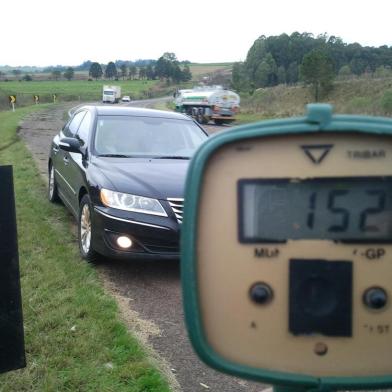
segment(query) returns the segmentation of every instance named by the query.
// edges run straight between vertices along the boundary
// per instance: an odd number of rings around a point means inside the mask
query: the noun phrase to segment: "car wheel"
[[[84,195],[80,203],[79,211],[78,224],[78,240],[80,252],[82,258],[90,262],[97,260],[97,254],[92,247],[92,233],[93,229],[92,220],[92,208],[90,199],[88,195]]]
[[[196,119],[199,124],[202,124],[204,120],[203,114],[202,113],[198,113]]]
[[[48,191],[48,197],[50,202],[55,203],[59,202],[60,200],[58,193],[57,183],[56,182],[54,174],[54,168],[52,164],[50,164],[49,171]]]
[[[223,125],[224,121],[221,119],[214,119],[215,126],[216,125]]]

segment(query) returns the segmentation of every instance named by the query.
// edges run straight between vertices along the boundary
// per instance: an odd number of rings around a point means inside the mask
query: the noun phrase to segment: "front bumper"
[[[145,214],[138,214],[95,206],[92,221],[93,226],[92,237],[92,243],[93,249],[104,256],[124,259],[179,259],[179,240],[180,226],[174,217],[143,216]],[[118,236],[128,236],[132,241],[132,246],[128,249],[122,249],[117,243]]]

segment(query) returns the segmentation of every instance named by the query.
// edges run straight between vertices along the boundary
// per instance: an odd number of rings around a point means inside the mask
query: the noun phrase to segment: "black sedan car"
[[[49,181],[49,200],[53,202],[61,200],[78,220],[78,239],[81,256],[91,261],[99,254],[111,257],[140,258],[176,258],[179,254],[179,234],[182,217],[184,184],[189,161],[197,147],[209,137],[193,120],[184,115],[170,112],[126,107],[117,108],[86,106],[78,109],[52,142],[48,163]]]

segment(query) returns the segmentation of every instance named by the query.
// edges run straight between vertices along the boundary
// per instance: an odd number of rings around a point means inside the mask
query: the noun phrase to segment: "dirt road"
[[[204,391],[235,392],[258,392],[264,390],[266,386],[242,380],[216,372],[202,363],[194,353],[190,345],[184,325],[179,266],[179,262],[123,262],[112,260],[108,260],[96,266],[103,276],[105,285],[117,298],[125,320],[128,321],[129,325],[141,338],[145,344],[151,348],[152,355],[156,358],[172,383],[173,389],[188,392]],[[51,140],[65,122],[64,114],[74,105],[68,104],[31,114],[20,126],[19,133],[32,153],[42,175],[47,179],[47,158]],[[151,100],[133,103],[140,106],[152,106]],[[209,130],[213,132],[221,127],[214,127]]]

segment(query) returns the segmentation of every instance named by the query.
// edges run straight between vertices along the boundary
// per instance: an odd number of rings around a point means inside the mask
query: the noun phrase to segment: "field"
[[[18,227],[18,235],[27,364],[27,368],[0,375],[0,388],[1,392],[26,391],[47,392],[51,391],[168,392],[169,388],[166,381],[154,367],[139,343],[128,331],[120,320],[118,308],[114,300],[105,293],[95,268],[80,259],[75,243],[75,237],[70,228],[70,217],[62,205],[53,205],[47,201],[45,187],[29,152],[16,135],[17,124],[25,116],[38,107],[18,109],[15,113],[9,111],[0,113],[0,164],[13,165]]]
[[[74,80],[70,81],[62,80],[57,81],[32,81],[28,82],[24,81],[0,81],[0,109],[4,109],[9,107],[8,95],[17,95],[17,105],[25,106],[33,103],[33,95],[40,95],[40,102],[52,102],[53,98],[52,95],[56,93],[58,102],[65,101],[99,101],[102,97],[102,86],[105,84],[111,84],[120,85],[122,89],[122,95],[129,95],[133,99],[141,99],[156,95],[158,92],[158,81],[136,80],[102,81]]]
[[[233,63],[227,63],[205,64],[199,64],[193,63],[195,64],[190,64],[190,70],[192,74],[193,78],[193,80],[197,80],[202,76],[208,74],[212,74],[217,72],[230,73],[233,65]]]
[[[34,104],[33,96],[38,95],[40,99],[40,103],[46,103],[53,102],[53,94],[56,95],[57,102],[72,101],[79,101],[83,102],[96,101],[100,101],[102,94],[102,86],[105,84],[111,84],[120,85],[122,89],[122,95],[127,95],[134,99],[143,99],[172,94],[176,86],[170,86],[157,80],[123,80],[113,81],[97,80],[87,81],[88,75],[86,72],[76,72],[74,79],[70,81],[64,80],[47,80],[53,75],[42,73],[33,73],[33,81],[22,81],[14,80],[15,76],[7,74],[8,80],[0,80],[0,110],[6,110],[10,108],[8,96],[12,95],[16,95],[17,100],[16,107],[27,106]],[[191,81],[179,87],[186,88],[192,87],[194,82],[201,81],[203,76],[210,75],[210,81],[217,84],[222,84],[222,79],[225,81],[230,78],[232,63],[217,63],[215,64],[191,64],[190,67],[193,77]]]

